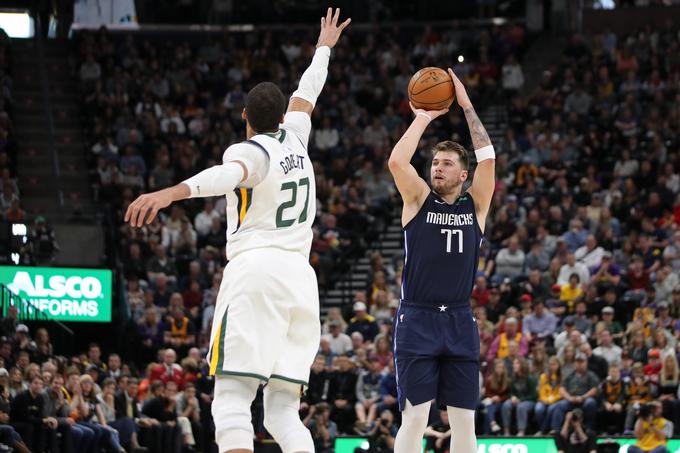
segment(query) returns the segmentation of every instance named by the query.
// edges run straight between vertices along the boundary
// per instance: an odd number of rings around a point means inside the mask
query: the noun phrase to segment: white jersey
[[[311,126],[311,120],[308,114],[301,112],[290,112],[285,115],[284,122],[277,133],[257,135],[246,141],[231,146],[242,148],[246,146],[252,148],[252,152],[259,152],[258,148],[265,151],[269,158],[269,167],[263,179],[251,188],[240,186],[226,196],[227,244],[227,258],[231,260],[244,251],[261,248],[274,248],[301,253],[308,259],[313,236],[312,227],[316,212],[316,190],[313,166],[308,156],[307,147]],[[224,160],[228,160],[230,148],[225,151]]]

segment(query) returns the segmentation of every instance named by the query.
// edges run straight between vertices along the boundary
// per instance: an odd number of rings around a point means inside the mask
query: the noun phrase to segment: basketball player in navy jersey
[[[430,173],[431,187],[421,178],[410,162],[417,148],[420,138],[430,122],[449,110],[429,111],[412,108],[416,116],[412,123],[391,153],[389,167],[403,200],[402,222],[405,238],[405,265],[402,278],[401,299],[394,326],[394,353],[402,424],[395,441],[394,453],[420,453],[432,400],[447,407],[452,432],[451,451],[457,453],[476,453],[474,417],[479,398],[479,339],[477,327],[469,303],[478,264],[479,250],[495,184],[495,154],[488,135],[476,114],[464,87],[450,68],[458,104],[463,110],[469,127],[478,164],[471,187],[464,193],[462,187],[468,177],[468,154],[464,147],[452,141],[444,141],[434,146]]]

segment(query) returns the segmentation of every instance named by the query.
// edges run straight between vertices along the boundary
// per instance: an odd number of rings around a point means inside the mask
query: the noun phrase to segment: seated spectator
[[[30,451],[39,452],[44,451],[46,438],[49,432],[57,429],[58,423],[54,417],[45,417],[45,398],[43,392],[43,378],[40,376],[35,376],[31,381],[28,389],[18,394],[12,401],[10,418],[13,426],[24,441]]]
[[[609,364],[608,378],[600,384],[598,391],[601,405],[598,411],[598,417],[601,422],[599,427],[609,433],[621,433],[623,428],[625,412],[626,394],[625,384],[622,379],[618,362]]]
[[[451,434],[451,428],[449,422],[448,414],[447,410],[439,410],[439,420],[427,427],[424,434],[427,443],[426,446],[426,451],[432,450],[435,453],[445,453],[449,451]]]
[[[166,452],[179,453],[183,444],[182,439],[182,433],[177,424],[177,416],[175,410],[174,403],[167,398],[165,392],[165,384],[160,381],[152,381],[150,388],[150,397],[144,404],[142,408],[142,414],[151,419],[154,426],[159,426],[160,433],[159,440],[159,452]]]
[[[530,415],[533,411],[537,398],[537,384],[536,377],[531,374],[528,362],[523,358],[516,358],[513,363],[513,376],[510,388],[510,397],[503,404],[501,409],[502,413],[504,435],[509,437],[511,430],[511,425],[513,409],[516,411],[517,429],[517,435],[521,437],[525,434],[528,424]]]
[[[19,453],[32,453],[24,442],[21,436],[11,424],[11,417],[10,419],[11,408],[9,394],[6,387],[4,392],[0,393],[0,443],[13,448]]]
[[[605,329],[599,333],[598,343],[598,347],[593,350],[593,354],[604,358],[610,366],[613,364],[619,364],[621,360],[622,350],[620,347],[613,343],[613,338],[609,330]]]
[[[354,362],[347,357],[340,356],[334,359],[333,369],[334,369],[328,392],[329,396],[328,400],[332,407],[331,408],[332,419],[336,421],[341,433],[347,433],[351,432],[355,419],[356,387],[358,377],[354,368]]]
[[[577,261],[585,264],[590,271],[597,269],[601,264],[605,251],[602,247],[597,244],[597,240],[594,235],[590,234],[587,237],[584,245],[575,250],[574,256]]]
[[[501,280],[504,278],[515,278],[523,274],[525,263],[525,254],[519,247],[519,241],[517,237],[514,236],[509,239],[507,247],[500,250],[496,256],[495,260],[496,266],[495,276],[497,280]]]
[[[354,332],[358,332],[362,334],[363,339],[371,343],[379,331],[378,325],[373,317],[367,314],[367,308],[365,303],[361,302],[356,302],[353,307],[355,315],[350,321],[346,333],[351,336]]]
[[[659,378],[661,371],[662,367],[662,363],[660,350],[656,349],[650,349],[647,354],[648,358],[648,363],[644,367],[644,373],[651,383],[657,386],[659,382]]]
[[[580,276],[576,273],[572,273],[567,284],[562,285],[560,296],[560,300],[566,304],[568,313],[573,313],[576,304],[583,298],[584,294],[583,289],[580,284]]]
[[[572,336],[572,332],[578,332],[574,334],[579,336],[578,344],[588,341],[585,334],[577,330],[575,326],[575,317],[572,315],[566,317],[563,322],[563,329],[560,333],[555,336],[554,343],[555,350],[562,351],[565,346]]]
[[[357,402],[355,406],[357,421],[357,428],[361,431],[367,432],[371,424],[376,419],[378,406],[380,399],[380,386],[381,376],[380,371],[383,367],[377,358],[369,358],[368,368],[361,371],[358,378],[356,388],[356,396]]]
[[[499,433],[501,428],[496,419],[497,413],[509,396],[511,381],[509,376],[503,359],[495,359],[493,362],[493,369],[484,382],[484,397],[482,400],[482,404],[485,409],[484,426],[483,432],[487,435]]]
[[[581,262],[577,262],[574,253],[571,252],[566,255],[566,262],[560,269],[557,279],[557,284],[565,285],[569,283],[573,274],[577,274],[580,284],[585,284],[590,281],[590,273],[587,266]]]
[[[141,447],[137,441],[136,426],[133,418],[125,416],[123,417],[117,417],[115,400],[116,384],[115,379],[108,378],[103,381],[102,388],[102,394],[98,396],[99,406],[106,424],[117,431],[119,436],[120,442],[126,449],[133,449],[141,452],[146,450]]]
[[[185,313],[183,307],[174,307],[172,310],[170,319],[168,321],[168,328],[164,333],[164,340],[165,346],[177,349],[184,355],[191,346],[195,344],[195,331],[194,324]]]
[[[545,372],[540,374],[538,382],[538,398],[534,410],[535,420],[538,427],[537,434],[544,434],[548,432],[550,424],[557,402],[561,400],[560,389],[563,375],[562,374],[561,365],[557,357],[551,356],[548,361],[548,368]]]
[[[208,198],[204,202],[204,208],[201,212],[197,214],[194,220],[194,224],[195,230],[198,233],[199,237],[204,237],[209,233],[211,228],[213,224],[213,219],[220,219],[220,215],[214,208],[214,204],[212,199]]]
[[[575,312],[573,317],[575,324],[576,329],[581,332],[587,337],[591,337],[593,333],[593,324],[589,316],[588,309],[588,303],[583,299],[579,299],[575,305]]]
[[[662,408],[660,403],[654,402],[640,408],[639,415],[635,425],[634,433],[636,440],[636,444],[629,447],[630,453],[646,453],[650,452],[659,453],[668,453],[668,438],[672,437],[673,433],[673,428],[672,424],[662,416]]]
[[[45,404],[44,416],[54,418],[57,422],[57,429],[51,432],[50,440],[49,440],[51,448],[57,448],[57,442],[56,434],[59,433],[61,438],[61,448],[66,451],[80,451],[87,448],[94,438],[94,432],[88,428],[76,424],[74,420],[70,418],[71,413],[71,409],[66,400],[63,390],[64,379],[61,374],[55,373],[49,386],[44,390]]]
[[[330,368],[334,359],[335,355],[331,349],[330,342],[327,338],[323,337],[320,340],[320,345],[317,357],[322,356],[324,359],[324,367]]]
[[[341,328],[342,326],[339,320],[335,319],[330,321],[329,324],[330,333],[329,333],[321,337],[329,342],[331,351],[336,355],[344,355],[352,350],[352,345],[351,338],[346,334],[342,332]]]
[[[152,384],[155,381],[160,381],[164,384],[169,381],[173,381],[177,384],[178,388],[182,388],[184,384],[182,370],[180,365],[176,363],[177,357],[176,353],[173,349],[169,348],[162,352],[163,359],[163,363],[152,369],[149,378]],[[158,387],[156,390],[161,391]],[[166,390],[163,387],[163,392]]]
[[[381,413],[385,410],[389,410],[393,413],[399,412],[398,393],[395,369],[393,360],[388,362],[380,382],[380,404],[377,411]]]
[[[492,362],[494,359],[498,358],[505,359],[508,355],[508,345],[509,341],[514,341],[518,346],[518,353],[522,356],[526,356],[528,352],[528,341],[525,335],[518,331],[518,323],[516,318],[510,317],[505,319],[504,323],[505,331],[496,336],[496,337],[489,348],[487,355],[487,361]]]
[[[340,332],[346,333],[347,325],[346,321],[345,321],[339,308],[335,307],[331,307],[328,311],[327,316],[325,321],[322,325],[322,334],[326,334],[330,333],[330,323],[333,321],[338,321],[340,326]]]
[[[619,322],[615,320],[615,310],[610,304],[601,309],[602,321],[614,340],[619,340],[623,338],[624,334],[623,328]],[[604,300],[607,301],[607,295]],[[611,295],[611,292],[606,293]]]
[[[140,357],[147,357],[146,361],[154,359],[158,350],[163,345],[165,327],[159,319],[158,310],[155,306],[147,306],[144,311],[144,317],[141,323],[136,327],[141,340],[141,346]]]
[[[612,253],[608,251],[603,251],[601,263],[592,270],[591,282],[600,285],[618,285],[621,279],[621,272],[620,268],[612,259]]]
[[[662,405],[664,417],[671,421],[675,427],[680,428],[680,402],[677,397],[678,393],[680,380],[680,373],[676,356],[672,353],[664,357],[662,361],[662,367],[659,378],[658,393],[658,400]]]
[[[624,435],[629,435],[633,433],[633,427],[635,420],[636,413],[642,406],[651,402],[654,395],[654,388],[645,374],[642,364],[638,362],[633,365],[631,376],[626,386],[626,395],[627,401],[626,412],[626,416],[624,424]]]
[[[167,277],[175,278],[177,274],[174,262],[171,258],[167,257],[165,247],[159,243],[154,250],[154,255],[147,263],[147,275],[148,281],[157,281],[157,279],[161,274]]]
[[[544,302],[540,298],[533,301],[533,312],[524,318],[522,325],[523,334],[527,336],[527,341],[531,342],[533,340],[537,338],[542,339],[551,338],[556,328],[558,319],[554,314],[546,310]]]
[[[594,354],[592,348],[588,342],[584,342],[579,347],[580,351],[586,356],[588,364],[588,369],[594,373],[600,380],[604,380],[606,378],[608,371],[608,363],[606,359],[600,356]]]
[[[392,309],[390,306],[391,301],[388,299],[392,297],[386,290],[380,290],[375,293],[370,309],[370,313],[376,320],[376,322],[381,323],[385,322],[390,323],[392,322]]]
[[[168,381],[166,384],[166,398],[168,402],[168,410],[174,409],[176,415],[177,425],[179,427],[182,434],[182,444],[183,450],[190,451],[196,451],[196,443],[193,429],[193,425],[187,416],[183,415],[177,408],[178,398],[178,389],[177,384],[173,381]]]
[[[594,373],[587,368],[587,357],[580,351],[576,356],[576,363],[574,372],[564,378],[564,382],[560,389],[560,393],[562,400],[557,403],[555,409],[551,423],[551,428],[556,431],[561,429],[565,420],[565,414],[575,408],[581,408],[584,415],[583,421],[588,429],[594,429],[597,406],[597,402],[595,398],[597,394],[597,390],[600,380]]]
[[[584,245],[585,245],[588,234],[587,230],[584,229],[582,221],[578,219],[572,219],[569,225],[569,231],[565,233],[562,237],[566,244],[569,251],[573,253],[579,248]]]

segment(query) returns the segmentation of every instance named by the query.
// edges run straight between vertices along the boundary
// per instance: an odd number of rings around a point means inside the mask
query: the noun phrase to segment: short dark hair
[[[253,87],[248,93],[245,107],[248,121],[252,129],[257,132],[273,132],[278,130],[280,121],[285,111],[286,105],[286,99],[282,92],[274,83],[268,82],[262,82]]]
[[[458,154],[460,163],[463,170],[468,170],[469,164],[469,156],[467,150],[462,145],[458,143],[453,141],[448,140],[436,144],[432,150],[432,157],[434,158],[438,152],[454,152]]]

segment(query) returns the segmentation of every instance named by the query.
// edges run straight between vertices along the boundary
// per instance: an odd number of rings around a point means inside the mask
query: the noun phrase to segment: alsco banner
[[[61,321],[100,322],[111,322],[112,274],[111,270],[97,269],[63,268],[51,267],[26,267],[0,266],[0,283],[4,284],[15,294],[27,300],[40,310],[53,319]]]
[[[529,437],[517,438],[508,438],[495,437],[491,438],[477,438],[477,453],[558,453],[553,438],[533,438]],[[335,442],[335,453],[354,453],[356,447],[364,449],[369,449],[369,441],[365,438],[337,438]],[[601,443],[610,440],[619,444],[619,453],[627,453],[629,446],[635,443],[635,439],[629,438],[613,438],[599,437],[596,442]],[[670,453],[680,453],[680,439],[669,439],[667,447]],[[425,450],[425,442],[423,442],[423,453],[432,453]]]

